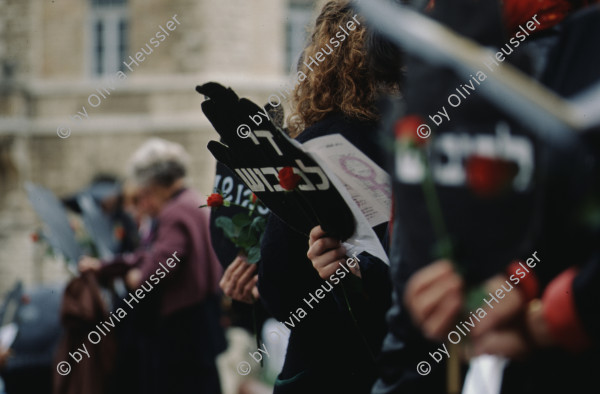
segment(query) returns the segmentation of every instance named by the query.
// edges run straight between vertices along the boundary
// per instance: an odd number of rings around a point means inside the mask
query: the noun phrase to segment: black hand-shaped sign
[[[295,230],[307,236],[313,227],[320,224],[327,234],[342,240],[349,238],[355,232],[355,222],[351,211],[337,190],[317,163],[304,152],[295,146],[290,138],[271,122],[266,111],[246,98],[239,99],[233,90],[213,82],[199,86],[195,89],[208,98],[202,104],[202,110],[222,138],[222,142],[210,141],[208,147],[213,156],[232,170],[258,197],[273,213]],[[293,191],[285,191],[279,184],[278,172],[284,167],[291,167],[302,179]]]

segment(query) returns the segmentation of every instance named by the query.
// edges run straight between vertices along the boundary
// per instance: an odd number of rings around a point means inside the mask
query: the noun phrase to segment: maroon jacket
[[[161,293],[160,314],[164,317],[184,308],[200,303],[208,297],[219,292],[218,284],[222,274],[222,268],[211,246],[209,227],[209,210],[198,208],[202,203],[199,197],[190,189],[183,189],[172,197],[157,217],[157,227],[154,241],[149,249],[140,249],[133,253],[118,256],[110,261],[103,261],[103,268],[100,274],[111,274],[134,266],[142,270],[142,284],[145,294],[150,287],[159,287]],[[129,301],[134,308],[137,301],[130,301],[134,293],[133,289],[125,299]],[[139,304],[145,301],[139,298]]]
[[[109,315],[102,297],[97,281],[92,273],[85,273],[78,277],[72,279],[67,286],[63,296],[61,308],[61,319],[65,332],[55,352],[55,365],[64,362],[69,363],[72,369],[70,374],[63,375],[54,372],[53,389],[53,394],[102,394],[107,392],[107,380],[114,367],[116,352],[116,345],[114,336],[102,337],[101,341],[92,345],[87,337],[92,330],[97,330],[96,325],[100,322],[108,320]],[[79,353],[80,362],[76,362],[70,354]]]

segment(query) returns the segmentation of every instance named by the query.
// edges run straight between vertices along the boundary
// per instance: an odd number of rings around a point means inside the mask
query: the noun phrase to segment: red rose
[[[114,228],[114,235],[115,239],[119,240],[123,240],[125,236],[125,230],[123,226],[119,225]]]
[[[252,204],[256,204],[256,203],[258,199],[256,195],[257,194],[252,193],[251,198],[251,202]]]
[[[509,266],[507,270],[507,276],[510,278],[511,275],[518,276],[520,280],[519,287],[525,299],[527,303],[539,296],[539,283],[534,273],[535,272],[526,273],[524,270],[522,265],[520,265],[518,260],[514,260]],[[526,276],[522,277],[515,272],[520,269]],[[525,265],[523,261],[523,265]]]
[[[298,184],[302,179],[299,174],[294,174],[292,167],[283,167],[278,173],[279,183],[282,188],[289,191],[295,189]]]
[[[408,115],[397,121],[394,126],[395,137],[399,141],[411,145],[424,146],[427,142],[428,131],[430,134],[429,126],[427,126],[421,117],[417,115]],[[420,126],[425,125],[425,128]]]
[[[430,0],[427,5],[425,9],[426,12],[431,12],[435,7],[435,0]]]
[[[27,305],[30,304],[31,300],[31,297],[29,295],[25,294],[21,296],[21,302],[23,305]]]
[[[466,163],[467,185],[477,194],[483,197],[488,197],[496,195],[505,189],[511,183],[518,172],[518,166],[516,163],[502,159],[486,157],[474,155],[469,158]]]
[[[217,208],[223,206],[224,202],[223,196],[217,193],[212,193],[207,199],[207,205],[210,207]]]
[[[573,7],[570,1],[566,0],[505,0],[503,13],[506,27],[510,35],[520,31],[520,24],[530,34],[547,29],[559,23],[572,11]],[[532,31],[528,30],[526,24],[537,14],[539,25],[534,21],[536,29]]]

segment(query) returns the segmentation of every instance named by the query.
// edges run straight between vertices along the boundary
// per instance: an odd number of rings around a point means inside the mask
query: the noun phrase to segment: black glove
[[[337,190],[317,163],[301,150],[292,144],[292,140],[270,121],[267,111],[245,98],[239,99],[233,90],[212,82],[196,87],[196,90],[208,98],[202,105],[202,110],[221,137],[223,143],[210,140],[208,147],[214,157],[232,170],[257,196],[271,211],[292,228],[307,236],[312,228],[320,224],[328,235],[343,240],[348,238],[355,232],[355,222],[351,211]],[[287,192],[279,185],[278,172],[284,167],[291,167],[303,178],[293,192]]]

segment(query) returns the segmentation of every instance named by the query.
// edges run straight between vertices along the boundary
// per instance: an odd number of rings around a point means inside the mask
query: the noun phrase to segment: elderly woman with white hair
[[[155,220],[155,229],[148,247],[143,247],[130,254],[119,255],[110,261],[102,261],[86,257],[79,262],[80,271],[92,270],[103,276],[125,275],[130,292],[123,300],[121,311],[117,308],[111,315],[123,317],[134,309],[156,308],[154,318],[148,319],[149,327],[143,327],[144,344],[142,351],[146,355],[142,369],[144,383],[142,393],[220,393],[220,385],[214,357],[225,348],[223,332],[219,324],[219,281],[223,272],[211,246],[209,231],[209,211],[197,208],[203,203],[196,194],[185,186],[187,154],[180,145],[164,140],[155,138],[148,141],[135,152],[130,161],[130,176],[137,190],[138,209]]]

